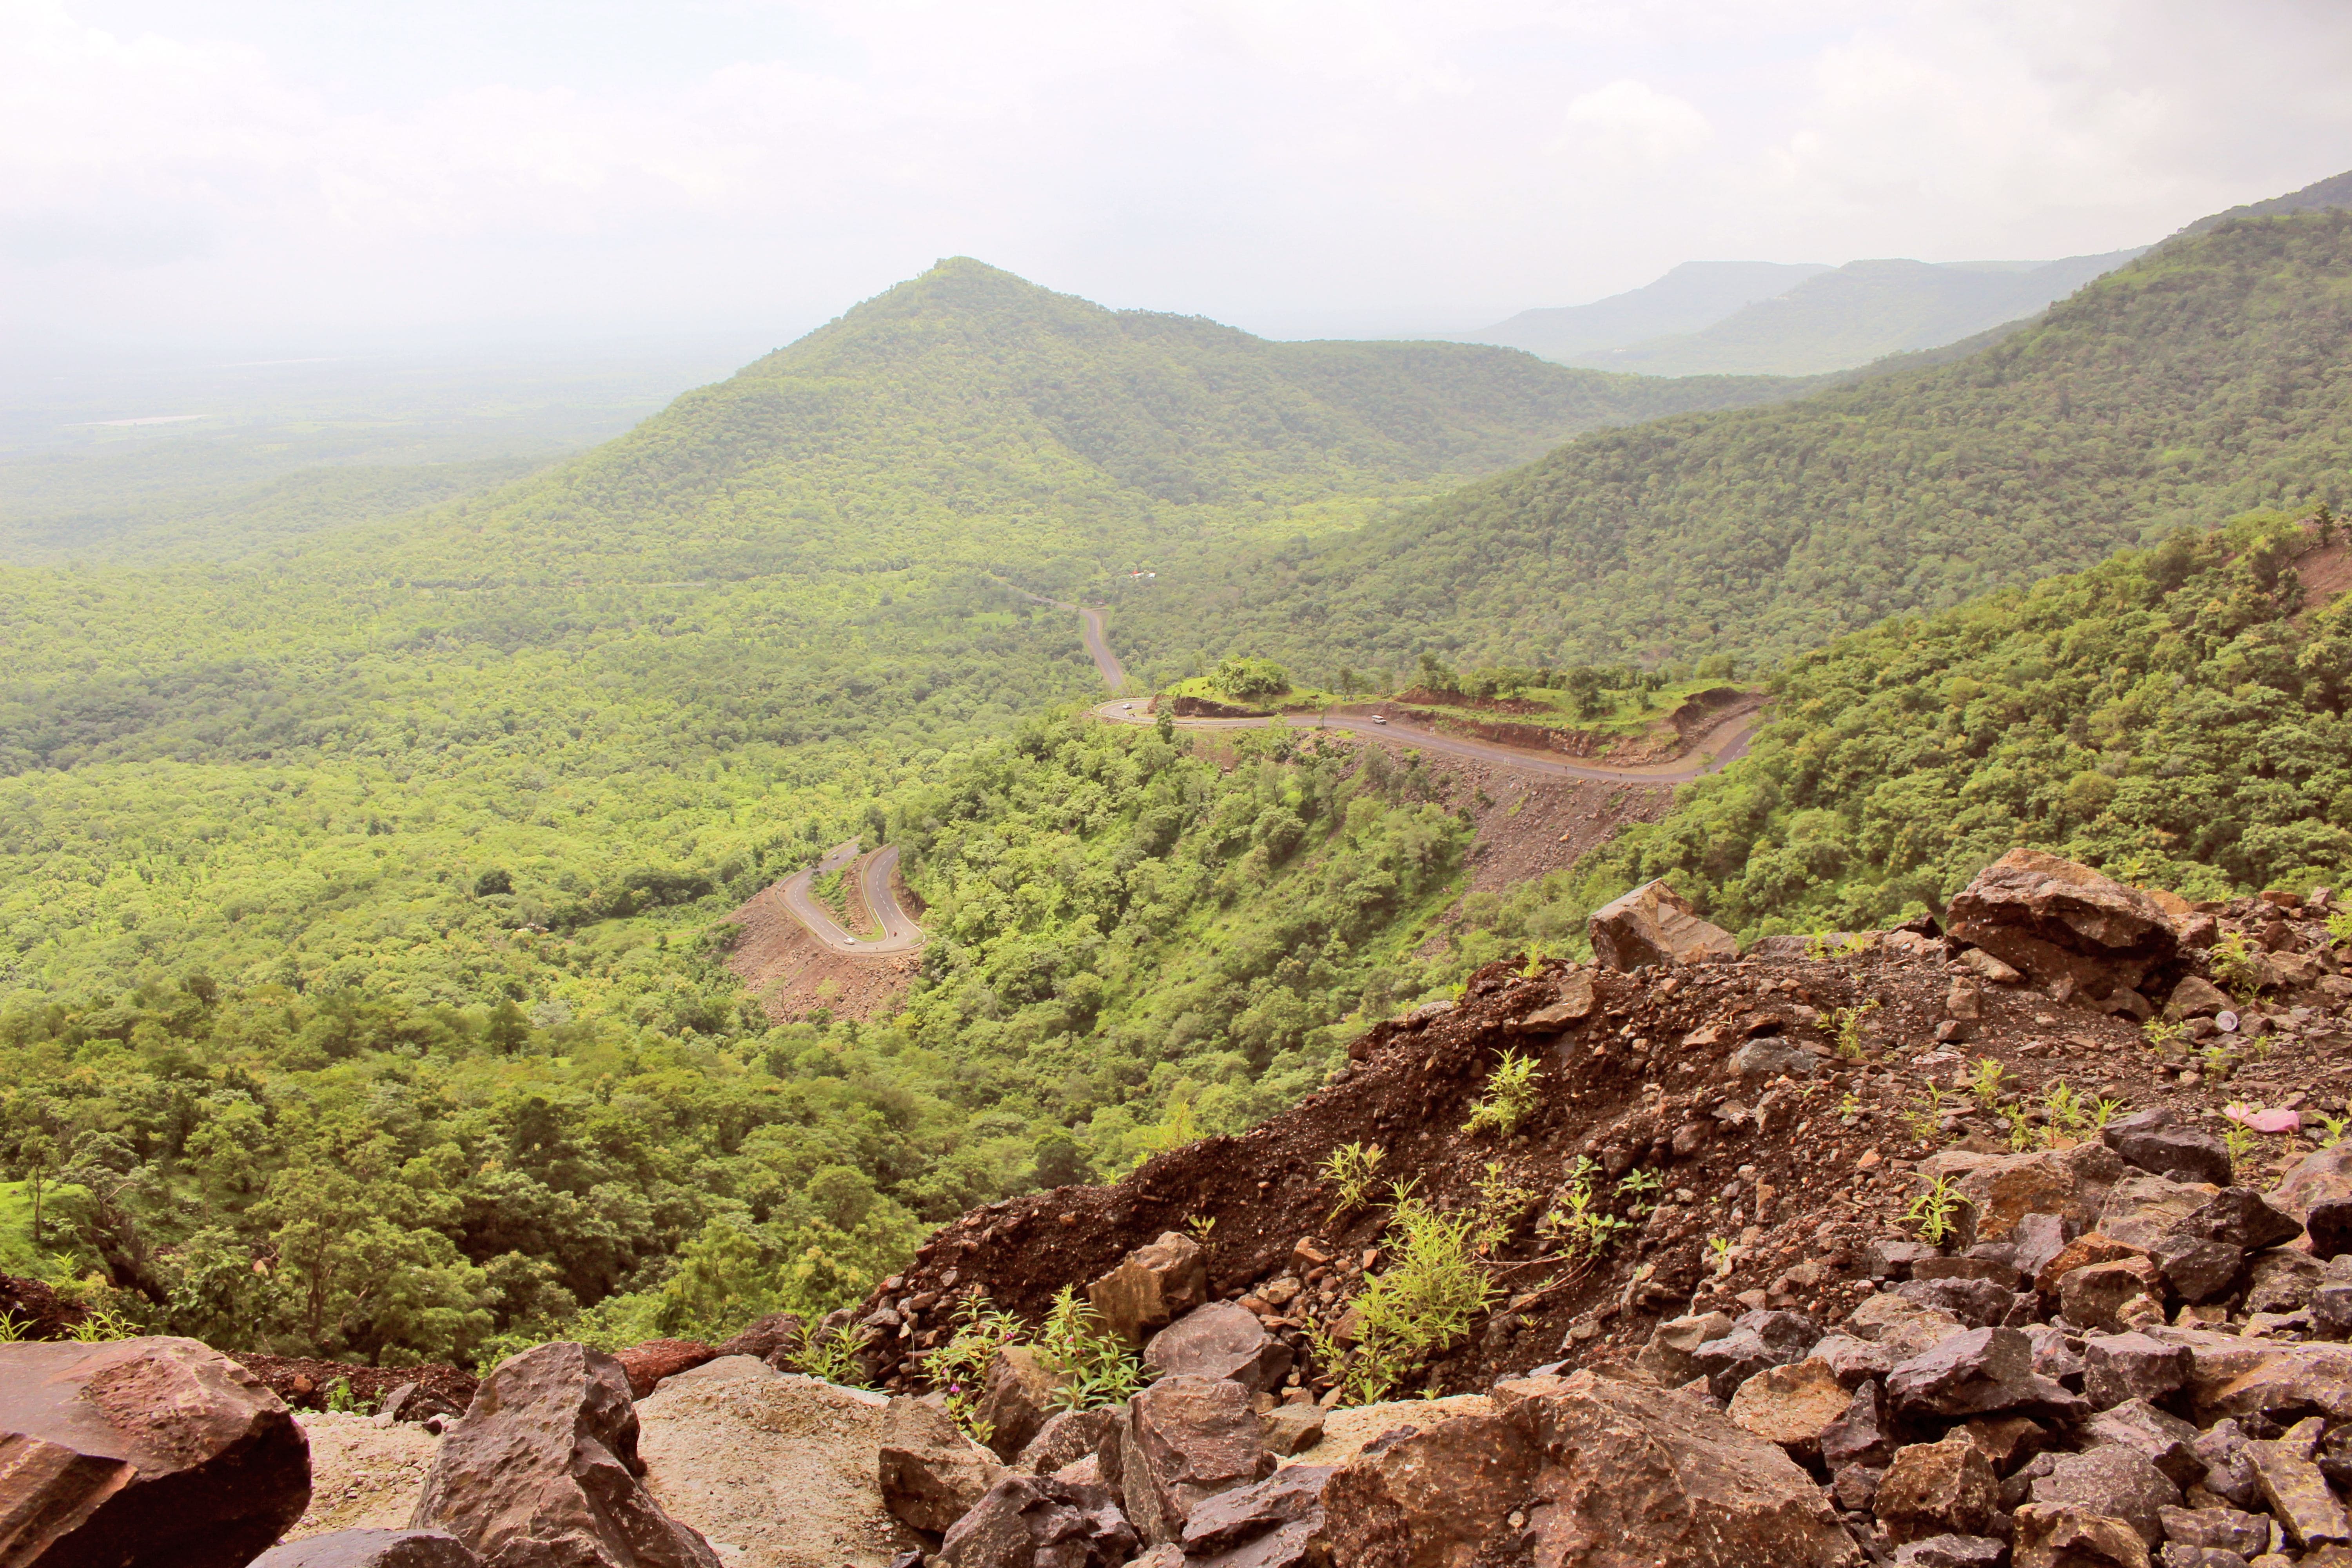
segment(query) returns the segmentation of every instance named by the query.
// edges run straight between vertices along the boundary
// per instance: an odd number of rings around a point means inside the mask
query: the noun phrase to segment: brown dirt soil
[[[1871,1242],[1908,1234],[1899,1220],[1922,1182],[1915,1163],[1949,1142],[2006,1152],[2009,1123],[1959,1089],[1966,1073],[1988,1058],[2003,1069],[2001,1090],[2032,1122],[2057,1081],[2132,1110],[2160,1104],[2211,1119],[2233,1100],[2335,1110],[2352,1088],[2351,1029],[2334,984],[2263,1003],[2276,1041],[2219,1085],[2147,1045],[2137,1026],[2018,987],[1982,986],[1982,1016],[1960,1044],[1937,1042],[1955,971],[1940,942],[1909,951],[1882,937],[1842,959],[1767,958],[1629,973],[1591,973],[1596,1005],[1580,1030],[1549,1037],[1515,1033],[1512,1026],[1557,996],[1564,967],[1551,963],[1533,980],[1499,963],[1477,973],[1462,1005],[1430,1018],[1384,1021],[1358,1041],[1326,1089],[1245,1133],[1212,1138],[1155,1157],[1117,1185],[1067,1187],[987,1205],[933,1234],[906,1274],[885,1282],[865,1310],[938,1293],[925,1311],[869,1342],[868,1360],[898,1387],[920,1383],[910,1356],[944,1340],[953,1294],[976,1287],[1034,1321],[1063,1284],[1084,1285],[1161,1233],[1211,1223],[1204,1244],[1213,1293],[1235,1300],[1287,1273],[1298,1242],[1318,1243],[1330,1263],[1301,1268],[1303,1293],[1267,1321],[1307,1359],[1308,1327],[1335,1321],[1385,1243],[1383,1207],[1332,1217],[1335,1190],[1319,1171],[1336,1147],[1360,1141],[1388,1151],[1381,1173],[1453,1212],[1479,1202],[1476,1183],[1490,1163],[1517,1186],[1554,1195],[1580,1156],[1614,1174],[1638,1165],[1663,1176],[1657,1208],[1643,1215],[1604,1179],[1596,1190],[1634,1227],[1597,1258],[1575,1259],[1532,1230],[1535,1205],[1494,1258],[1499,1305],[1428,1371],[1427,1386],[1443,1393],[1484,1391],[1497,1377],[1564,1358],[1573,1366],[1627,1358],[1661,1318],[1690,1310],[1792,1307],[1832,1323],[1871,1289],[1864,1253]],[[1517,1137],[1505,1143],[1460,1130],[1504,1049],[1539,1052],[1538,1100]],[[1818,1065],[1808,1076],[1740,1082],[1729,1062],[1747,1039],[1777,1036]],[[2242,1183],[2267,1187],[2272,1166],[2310,1145],[2271,1136],[2241,1166]],[[1835,1009],[1867,1004],[1861,1058],[1838,1057]],[[2328,954],[2323,928],[2307,921],[2294,927],[2303,950]],[[2258,919],[2252,900],[2230,905],[2223,929]],[[1945,1116],[1917,1121],[1932,1085],[1941,1092]],[[1711,1237],[1727,1244],[1729,1268],[1717,1273]]]
[[[406,1528],[441,1440],[413,1422],[378,1428],[371,1416],[307,1411],[299,1416],[310,1443],[312,1491],[309,1508],[283,1539],[295,1540],[348,1530]]]
[[[1448,758],[1457,776],[1468,785],[1477,842],[1472,852],[1472,890],[1499,891],[1574,864],[1628,823],[1656,821],[1672,804],[1672,787],[1599,781],[1538,780],[1510,771]]]
[[[0,1315],[14,1319],[18,1338],[41,1341],[58,1341],[70,1337],[69,1331],[88,1316],[85,1309],[60,1297],[55,1289],[41,1280],[0,1275]]]
[[[2305,589],[2305,615],[2326,606],[2347,589],[2352,589],[2352,549],[2341,542],[2315,548],[2296,559],[2294,564]]]
[[[404,1384],[418,1383],[463,1411],[471,1402],[478,1382],[471,1373],[443,1363],[406,1367],[384,1367],[251,1353],[228,1352],[290,1406],[299,1410],[325,1411],[328,1390],[338,1381],[348,1379],[353,1402],[359,1410],[372,1414],[385,1394]]]
[[[1266,717],[1271,710],[1265,709],[1229,705],[1189,695],[1181,695],[1168,699],[1172,716],[1178,718],[1216,718],[1224,719]],[[1145,705],[1144,711],[1157,713],[1160,698],[1156,697]]]
[[[803,1017],[821,1007],[861,1021],[894,1011],[920,964],[919,952],[866,958],[835,952],[816,940],[789,910],[774,887],[763,889],[726,918],[741,931],[727,958],[728,967],[759,997],[770,1016],[782,1023]],[[905,909],[919,920],[921,901],[911,898],[899,879],[892,884]],[[874,928],[860,895],[855,909],[868,931]]]

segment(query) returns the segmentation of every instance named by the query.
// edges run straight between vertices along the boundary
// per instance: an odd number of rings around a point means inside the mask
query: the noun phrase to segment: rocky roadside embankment
[[[1595,916],[1597,966],[1491,965],[1460,999],[1374,1028],[1326,1090],[1251,1132],[1170,1152],[1116,1186],[1060,1189],[980,1209],[933,1237],[911,1268],[820,1331],[853,1334],[877,1394],[835,1389],[763,1364],[761,1346],[655,1343],[614,1358],[549,1345],[500,1366],[436,1445],[408,1523],[445,1542],[318,1534],[280,1548],[271,1563],[398,1563],[1057,1565],[1680,1563],[2261,1564],[2352,1563],[2352,1156],[2322,1131],[2347,1095],[2344,979],[2317,894],[2192,908],[2021,850],[1954,900],[1950,927],[1766,942],[1746,955],[1654,883]],[[976,1393],[989,1447],[950,1422],[920,1364],[980,1295],[1035,1322],[1065,1286],[1141,1352],[1148,1386],[1107,1408],[1058,1410],[1067,1375],[1018,1343],[999,1351]],[[1412,1268],[1407,1205],[1478,1237],[1466,1331],[1375,1371],[1403,1400],[1364,1407],[1368,1304]],[[1381,1191],[1342,1194],[1332,1154],[1378,1149]],[[55,1420],[53,1464],[7,1473],[68,1476],[100,1452]],[[1507,1127],[1492,1115],[1513,1062],[1527,1064],[1525,1104]],[[243,1485],[260,1521],[282,1516],[289,1489]],[[114,1347],[0,1347],[89,1357]]]

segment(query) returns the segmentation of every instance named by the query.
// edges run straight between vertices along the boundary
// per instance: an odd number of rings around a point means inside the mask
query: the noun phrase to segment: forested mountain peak
[[[2179,231],[2181,237],[2200,235],[2222,224],[2242,219],[2285,216],[2352,207],[2352,171],[2322,179],[2297,191],[2259,202],[2242,205],[2200,219]]]

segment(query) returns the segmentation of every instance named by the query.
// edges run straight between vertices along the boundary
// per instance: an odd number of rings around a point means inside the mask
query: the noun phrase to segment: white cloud
[[[2251,0],[2224,8],[2182,0],[1468,0],[1436,7],[1419,0],[695,0],[479,5],[439,0],[0,0],[0,296],[9,311],[71,332],[268,334],[557,319],[607,326],[809,323],[948,253],[969,252],[1108,301],[1205,311],[1255,325],[1472,324],[1486,312],[1597,297],[1693,257],[2052,256],[2145,242],[2202,213],[2336,173],[2352,131],[2352,24],[2337,5]]]

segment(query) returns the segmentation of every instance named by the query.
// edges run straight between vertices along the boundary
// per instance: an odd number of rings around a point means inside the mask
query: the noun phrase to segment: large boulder
[[[1276,1458],[1265,1446],[1248,1391],[1232,1381],[1178,1374],[1162,1379],[1132,1396],[1104,1452],[1103,1479],[1117,1489],[1129,1519],[1147,1545],[1180,1541],[1195,1506],[1210,1496],[1264,1479],[1276,1468]]]
[[[1844,1416],[1853,1399],[1834,1371],[1822,1362],[1809,1358],[1792,1364],[1766,1368],[1740,1385],[1728,1405],[1728,1417],[1741,1429],[1777,1444],[1802,1463],[1821,1457],[1822,1434]]]
[[[719,1568],[720,1561],[698,1532],[671,1519],[643,1485],[637,1447],[639,1426],[625,1373],[617,1360],[577,1342],[554,1342],[535,1347],[504,1362],[483,1381],[467,1415],[446,1435],[411,1521],[413,1528],[440,1528],[457,1537],[490,1568]]]
[[[2146,893],[2079,864],[2037,850],[2019,847],[1998,859],[1952,899],[1948,909],[1948,931],[1950,940],[1986,951],[2025,974],[2030,981],[2063,996],[2081,992],[2095,1001],[2137,986],[2152,969],[2175,956],[2180,945],[2177,927],[2163,908]]]
[[[2074,1508],[2086,1513],[2126,1520],[2151,1549],[2163,1540],[2158,1509],[2181,1503],[2179,1488],[2143,1454],[2121,1445],[2107,1445],[2082,1452],[2059,1455],[2049,1460],[2049,1473],[2032,1481],[2032,1499],[2036,1503]]]
[[[999,1480],[947,1533],[940,1550],[928,1561],[946,1568],[1115,1568],[1130,1561],[1138,1543],[1136,1532],[1106,1489],[1043,1477],[1014,1474]]]
[[[882,1439],[878,1451],[878,1489],[891,1514],[914,1530],[941,1533],[974,1507],[1005,1472],[990,1453],[967,1436],[940,1407],[922,1400],[902,1395],[892,1399],[884,1415]]]
[[[1190,1374],[1232,1380],[1255,1392],[1267,1392],[1279,1386],[1293,1363],[1293,1351],[1267,1331],[1257,1316],[1234,1302],[1213,1302],[1195,1309],[1150,1338],[1142,1361],[1151,1375]]]
[[[2111,1188],[2127,1171],[2120,1156],[2102,1143],[2086,1143],[2065,1149],[1984,1158],[1962,1174],[1953,1185],[1965,1203],[1958,1216],[1962,1245],[2010,1240],[2027,1215],[2053,1215],[2080,1233],[2094,1230]]]
[[[1590,918],[1589,930],[1595,963],[1611,969],[1627,971],[1647,965],[1703,963],[1738,957],[1738,943],[1732,934],[1703,920],[1689,902],[1662,880],[1651,880],[1605,905]]]
[[[1842,1568],[1862,1558],[1818,1487],[1778,1446],[1741,1430],[1706,1406],[1655,1388],[1581,1371],[1567,1377],[1523,1377],[1496,1385],[1496,1406],[1531,1453],[1539,1503],[1526,1515],[1533,1561],[1586,1561],[1590,1563],[1674,1563],[1690,1568]],[[1431,1560],[1426,1556],[1339,1556],[1335,1560],[1390,1564]],[[1345,1470],[1327,1492],[1339,1550],[1339,1490]],[[1507,1514],[1486,1514],[1488,1528],[1507,1531]],[[1516,1449],[1496,1437],[1498,1454]]]
[[[1051,1474],[1080,1459],[1098,1453],[1123,1413],[1118,1407],[1099,1406],[1084,1410],[1060,1410],[1047,1419],[1013,1461],[1013,1467],[1033,1474]]]
[[[2014,1513],[2013,1568],[2151,1568],[2146,1542],[2127,1521],[2062,1504],[2036,1503],[2021,1508]]]
[[[1090,1284],[1087,1296],[1094,1311],[1108,1328],[1139,1348],[1159,1331],[1206,1300],[1206,1267],[1200,1246],[1188,1236],[1168,1231],[1147,1246],[1130,1252],[1118,1266]]]
[[[1185,1557],[1192,1563],[1210,1562],[1230,1568],[1286,1568],[1316,1561],[1328,1562],[1324,1493],[1334,1468],[1303,1464],[1282,1468],[1267,1479],[1211,1497],[1194,1509],[1181,1542]]]
[[[1011,1345],[999,1348],[990,1358],[976,1414],[990,1447],[1002,1460],[1011,1461],[1035,1437],[1056,1409],[1055,1397],[1065,1382],[1062,1373],[1031,1346]]]
[[[1930,1350],[1896,1365],[1887,1375],[1885,1390],[1899,1412],[1906,1415],[1953,1418],[2034,1407],[2071,1413],[2086,1408],[2079,1397],[2036,1371],[2033,1342],[2022,1330],[1994,1326],[1951,1334]]]
[[[2232,1162],[2223,1141],[2189,1122],[2179,1112],[2169,1108],[2157,1108],[2110,1120],[2101,1130],[2101,1140],[2128,1163],[2141,1170],[2179,1180],[2210,1184],[2218,1188],[2231,1184]]]
[[[1523,1425],[1499,1414],[1467,1415],[1427,1427],[1402,1426],[1370,1441],[1330,1479],[1323,1493],[1332,1561],[1379,1568],[1467,1561],[1507,1531],[1507,1516],[1528,1499],[1542,1460]]]
[[[250,1568],[478,1568],[480,1559],[446,1531],[406,1529],[358,1529],[310,1537],[274,1547],[255,1560]]]
[[[614,1352],[626,1374],[633,1397],[641,1400],[652,1393],[665,1378],[716,1360],[720,1351],[702,1342],[656,1338]]]
[[[104,1564],[172,1563],[176,1568],[242,1568],[303,1515],[311,1493],[306,1438],[286,1405],[246,1369],[194,1340],[155,1337],[100,1343],[36,1342],[0,1344],[0,1556],[10,1562]]]
[[[1984,1450],[1964,1432],[1954,1432],[1937,1444],[1914,1444],[1897,1450],[1877,1488],[1873,1507],[1890,1539],[1897,1543],[1943,1534],[1983,1534],[1998,1510],[2000,1489]]]

